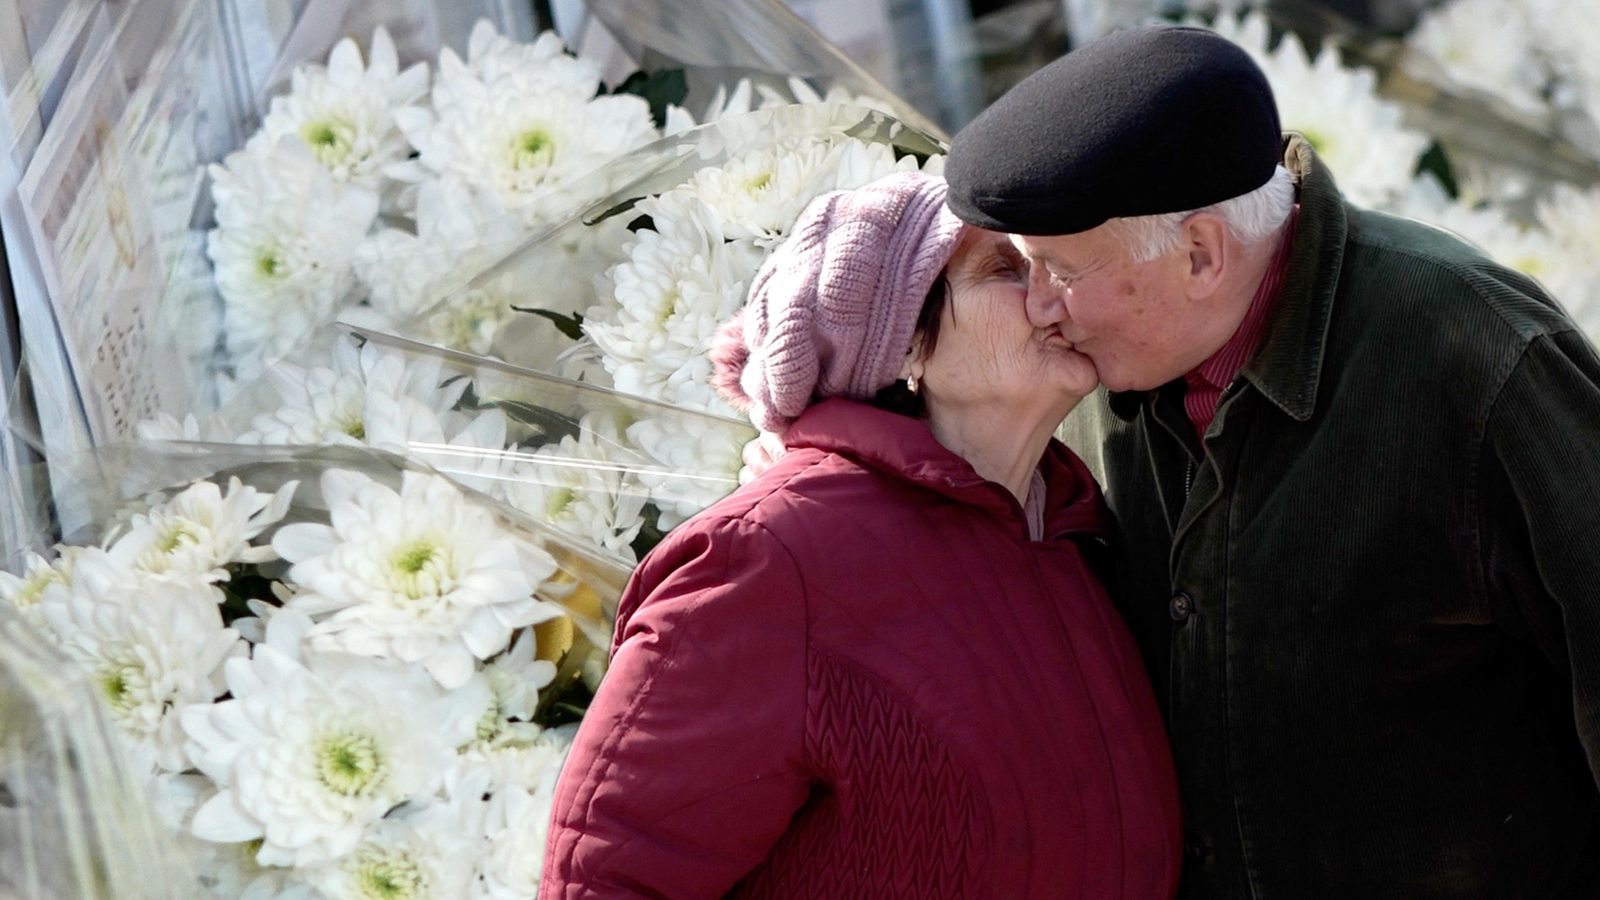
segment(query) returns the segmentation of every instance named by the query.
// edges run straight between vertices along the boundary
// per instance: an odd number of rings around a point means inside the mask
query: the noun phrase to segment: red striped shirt
[[[1292,210],[1286,230],[1279,247],[1253,297],[1245,317],[1230,340],[1209,358],[1184,376],[1187,386],[1184,403],[1186,413],[1196,429],[1197,436],[1203,443],[1205,434],[1214,417],[1222,392],[1236,377],[1260,345],[1275,306],[1287,266],[1295,222],[1300,208],[1297,203]]]

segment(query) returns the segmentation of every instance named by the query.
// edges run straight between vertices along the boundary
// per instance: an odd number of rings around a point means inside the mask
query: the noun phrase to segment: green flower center
[[[501,705],[497,693],[489,707],[479,721],[476,730],[476,736],[478,740],[486,742],[491,741],[499,735],[504,729],[505,721],[501,711]]]
[[[65,583],[65,578],[53,569],[46,569],[38,575],[23,581],[12,599],[13,605],[20,609],[30,607],[39,602],[45,589],[53,582],[60,582]]]
[[[426,597],[436,597],[448,592],[450,583],[450,559],[447,549],[434,540],[425,537],[402,547],[392,558],[392,566],[398,578],[398,588],[405,596],[415,599]]]
[[[193,527],[192,523],[179,521],[172,524],[156,545],[158,552],[162,554],[170,554],[182,546],[198,543],[198,531]]]
[[[747,180],[745,184],[745,188],[748,192],[753,194],[764,190],[770,186],[774,179],[772,172],[764,172]]]
[[[430,893],[430,879],[412,858],[400,851],[370,848],[358,851],[352,863],[352,872],[356,895],[364,900],[400,900],[425,897]]]
[[[341,796],[363,798],[372,796],[386,783],[388,776],[387,762],[375,737],[367,732],[345,732],[324,737],[316,747],[316,760],[319,779],[328,790]]]
[[[364,422],[359,416],[353,415],[338,424],[338,429],[343,433],[356,440],[361,441],[365,440],[365,433]]]
[[[520,134],[513,142],[512,161],[513,168],[520,170],[539,169],[547,168],[553,164],[556,151],[556,143],[552,135],[543,129],[536,127]]]
[[[338,165],[348,161],[353,146],[354,130],[346,123],[336,120],[307,121],[300,130],[300,136],[321,163],[331,166]]]
[[[402,551],[396,560],[395,565],[403,574],[410,576],[418,575],[437,556],[437,549],[429,543],[420,542]]]
[[[666,301],[656,319],[657,328],[665,328],[669,320],[677,313],[682,302],[682,294],[675,286],[670,288],[665,298]]]
[[[140,688],[148,686],[141,667],[131,660],[113,660],[100,670],[97,680],[103,694],[114,711],[120,713],[127,712],[138,705]]]
[[[575,491],[569,487],[562,487],[550,491],[547,496],[546,503],[546,513],[548,518],[555,518],[565,511],[575,499]]]
[[[259,250],[256,257],[256,272],[264,278],[275,278],[279,276],[284,266],[284,261],[278,248],[274,247]]]

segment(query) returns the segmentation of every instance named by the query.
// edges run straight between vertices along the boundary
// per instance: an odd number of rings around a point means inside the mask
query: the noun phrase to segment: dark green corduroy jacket
[[[1121,530],[1116,571],[1119,602],[1143,649],[1167,718],[1186,810],[1185,898],[1261,898],[1265,900],[1600,897],[1600,361],[1594,348],[1540,287],[1438,229],[1348,205],[1305,141],[1289,137],[1284,162],[1299,182],[1300,213],[1282,294],[1262,347],[1223,396],[1202,448],[1182,408],[1182,379],[1153,392],[1096,395],[1069,418],[1065,434],[1100,477]]]

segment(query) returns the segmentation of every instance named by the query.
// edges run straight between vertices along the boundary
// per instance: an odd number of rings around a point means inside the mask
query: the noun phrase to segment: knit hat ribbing
[[[952,255],[965,227],[945,206],[946,186],[943,179],[917,172],[900,172],[855,190],[833,192],[816,198],[800,216],[788,239],[764,263],[754,280],[745,307],[719,329],[712,343],[713,386],[764,431],[781,432],[816,398],[839,396],[866,401],[897,378],[926,295]]]

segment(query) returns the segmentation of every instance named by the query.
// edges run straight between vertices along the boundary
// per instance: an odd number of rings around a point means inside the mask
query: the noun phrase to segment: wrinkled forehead
[[[1023,253],[1010,236],[1005,233],[969,226],[953,254],[949,267],[953,272],[980,267],[989,262],[998,259],[1014,262],[1024,262]]]

